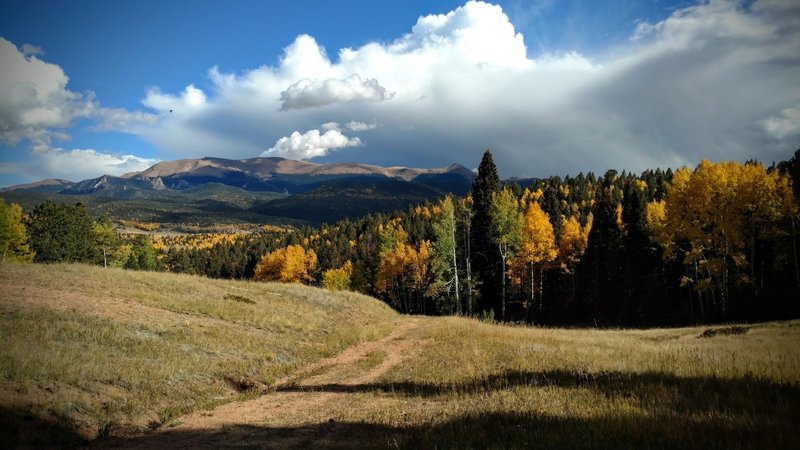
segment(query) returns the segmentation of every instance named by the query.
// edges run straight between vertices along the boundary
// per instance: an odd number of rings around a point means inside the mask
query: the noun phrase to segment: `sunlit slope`
[[[300,366],[335,353],[359,341],[376,339],[388,333],[397,317],[389,307],[373,298],[351,293],[334,293],[304,286],[215,280],[183,275],[126,271],[79,265],[0,265],[0,338],[4,344],[0,357],[0,406],[12,416],[32,416],[65,430],[73,429],[85,437],[123,432],[127,429],[166,426],[179,414],[251,395]]]

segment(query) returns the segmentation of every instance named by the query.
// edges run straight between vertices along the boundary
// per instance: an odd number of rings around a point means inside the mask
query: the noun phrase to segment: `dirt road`
[[[334,441],[337,424],[330,416],[331,411],[351,403],[364,386],[374,382],[413,353],[418,341],[414,334],[420,323],[420,318],[406,318],[387,336],[380,340],[357,344],[332,357],[317,362],[278,382],[263,395],[251,400],[226,404],[209,411],[199,411],[179,418],[173,427],[166,427],[147,434],[123,439],[95,442],[94,448],[154,449],[167,448],[216,448],[245,446],[251,448],[282,448],[326,446]]]

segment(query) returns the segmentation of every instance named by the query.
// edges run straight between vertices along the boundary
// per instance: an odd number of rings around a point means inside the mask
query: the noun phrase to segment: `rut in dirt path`
[[[337,402],[352,394],[346,389],[336,390],[324,389],[329,386],[346,387],[355,387],[372,383],[404,360],[419,342],[414,332],[420,325],[420,318],[405,318],[390,334],[380,340],[360,343],[348,348],[336,355],[308,365],[290,376],[280,380],[262,396],[251,400],[226,404],[211,411],[199,411],[179,418],[175,427],[159,430],[150,434],[121,441],[98,443],[97,447],[130,448],[214,448],[230,446],[252,437],[255,427],[295,428],[299,430],[327,423],[328,419],[325,415],[329,402]],[[279,442],[261,442],[270,448],[300,445],[309,438],[304,431],[302,436],[287,436]],[[380,361],[374,366],[363,366],[370,357]]]

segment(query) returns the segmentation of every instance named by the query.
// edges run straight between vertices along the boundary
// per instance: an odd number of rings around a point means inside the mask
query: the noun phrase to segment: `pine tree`
[[[499,268],[496,262],[501,259],[493,238],[491,208],[493,195],[499,190],[500,184],[498,172],[490,150],[486,150],[479,166],[478,175],[473,185],[473,215],[471,228],[472,236],[472,248],[471,255],[473,272],[479,284],[479,308],[484,311],[493,310],[496,318],[500,316],[500,299],[497,295],[499,284]]]
[[[93,254],[93,232],[94,224],[84,205],[80,203],[74,205],[60,204],[48,200],[36,206],[29,220],[28,228],[32,248],[35,253],[35,262],[91,262]]]

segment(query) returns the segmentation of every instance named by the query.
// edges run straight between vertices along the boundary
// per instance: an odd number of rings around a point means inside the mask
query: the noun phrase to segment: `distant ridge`
[[[178,221],[175,210],[192,209],[194,216],[243,217],[256,221],[261,217],[282,218],[315,222],[330,222],[347,217],[352,218],[371,213],[388,212],[414,204],[437,199],[449,194],[463,195],[470,192],[476,174],[459,163],[440,168],[387,167],[357,163],[333,163],[321,164],[275,157],[236,160],[208,157],[160,162],[142,171],[127,173],[121,177],[106,175],[76,182],[50,179],[23,185],[12,186],[2,190],[3,195],[30,206],[47,198],[70,202],[82,201],[92,205],[107,205],[99,212],[118,211],[115,215],[142,213],[154,220]],[[127,208],[120,202],[129,202]]]
[[[410,181],[421,175],[432,175],[448,173],[455,173],[469,179],[474,179],[474,173],[460,164],[453,164],[444,168],[423,169],[398,166],[385,167],[381,166],[349,162],[320,164],[306,161],[299,161],[276,157],[269,157],[234,160],[207,157],[199,159],[190,159],[160,162],[141,172],[133,172],[123,175],[122,178],[137,178],[141,179],[158,177],[165,178],[189,175],[220,176],[226,173],[243,173],[261,180],[267,180],[277,175],[303,175],[310,176],[333,175],[377,175]]]

